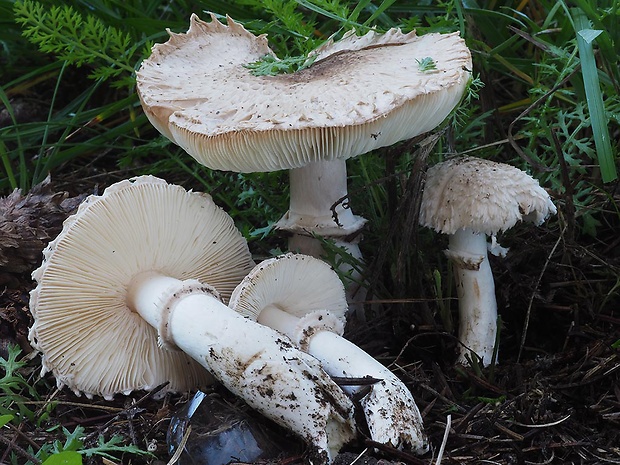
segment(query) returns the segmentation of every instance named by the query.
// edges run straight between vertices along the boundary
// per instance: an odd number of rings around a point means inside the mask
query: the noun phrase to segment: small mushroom
[[[354,344],[342,337],[347,304],[344,288],[336,273],[325,262],[309,256],[289,253],[260,263],[248,274],[232,293],[229,306],[242,314],[276,330],[287,336],[300,348],[318,359],[327,373],[335,377],[360,378],[369,377],[378,380],[360,400],[372,440],[397,447],[408,447],[421,454],[428,451],[428,442],[423,430],[423,420],[411,393],[400,379],[387,368]],[[350,395],[361,394],[366,385],[354,385],[341,387]]]
[[[495,235],[511,228],[520,221],[528,221],[540,226],[549,215],[557,212],[547,192],[539,185],[538,181],[522,171],[509,165],[470,157],[456,157],[437,164],[429,168],[423,193],[419,221],[421,225],[449,235],[449,248],[445,253],[454,266],[459,304],[459,340],[461,344],[457,363],[465,364],[472,355],[480,358],[484,366],[491,365],[497,333],[497,308],[494,281],[487,254],[488,248],[501,249],[496,243]],[[487,236],[491,236],[493,243],[487,244]]]
[[[353,438],[352,403],[322,369],[316,360],[295,348],[277,332],[243,317],[224,304],[233,289],[254,265],[247,244],[228,215],[214,204],[209,195],[190,192],[149,175],[111,185],[102,195],[89,197],[65,223],[62,231],[44,252],[44,263],[32,274],[38,284],[31,294],[30,306],[34,321],[30,334],[32,345],[43,353],[43,372],[53,371],[59,385],[68,385],[76,394],[101,395],[109,400],[117,392],[128,393],[136,389],[149,389],[170,380],[169,391],[193,389],[212,381],[211,375],[261,413],[293,431],[311,444],[320,461],[328,461],[344,443]]]
[[[268,56],[274,57],[265,35],[256,36],[228,17],[225,26],[212,14],[209,24],[192,14],[189,31],[184,34],[171,33],[168,42],[154,46],[151,56],[143,62],[137,74],[137,90],[147,117],[161,133],[183,148],[200,163],[212,169],[246,172],[272,171],[290,169],[290,208],[276,227],[294,233],[288,249],[314,255],[320,254],[321,247],[311,236],[318,235],[333,239],[357,258],[361,257],[357,243],[364,219],[353,214],[348,207],[347,192],[346,159],[422,134],[438,126],[459,102],[470,76],[471,55],[463,40],[456,34],[405,34],[396,28],[382,34],[371,31],[359,38],[351,31],[337,42],[328,42],[310,54],[315,60],[309,67],[290,74],[254,76],[247,65]],[[428,58],[435,66],[424,68],[418,63]]]

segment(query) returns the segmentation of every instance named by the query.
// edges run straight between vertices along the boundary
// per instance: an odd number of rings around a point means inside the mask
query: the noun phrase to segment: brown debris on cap
[[[157,331],[127,306],[126,294],[133,278],[144,272],[156,271],[181,280],[193,278],[214,286],[224,299],[228,299],[233,289],[254,265],[245,241],[228,215],[214,204],[210,196],[192,192],[149,175],[113,184],[100,196],[90,196],[66,222],[61,233],[44,251],[44,263],[32,274],[38,285],[31,293],[30,308],[35,321],[30,332],[31,344],[42,353],[43,373],[53,371],[59,386],[66,385],[77,394],[100,395],[109,399],[116,393],[143,389],[148,390],[168,381],[168,391],[182,391],[210,384],[212,378],[204,368],[182,352],[162,349],[158,344]]]
[[[471,157],[455,157],[433,166],[428,170],[423,195],[419,221],[421,225],[428,227],[445,234],[454,234],[457,230],[465,228],[491,236],[511,228],[518,222],[527,220],[539,226],[550,215],[557,211],[549,195],[539,184],[537,180],[521,170],[509,165]]]
[[[318,58],[311,66],[291,74],[256,76],[244,66],[274,53],[269,49],[265,35],[255,36],[228,17],[226,27],[212,15],[209,24],[192,15],[189,31],[184,34],[170,33],[170,41],[154,46],[151,57],[144,61],[137,75],[137,89],[147,116],[156,128],[208,168],[242,172],[271,171],[300,167],[319,160],[345,159],[419,135],[436,127],[458,103],[470,77],[471,54],[458,34],[427,34],[419,37],[413,32],[405,34],[396,29],[382,35],[371,31],[360,38],[350,33],[340,41],[326,44],[315,51]],[[417,61],[432,58],[436,69],[422,71]]]

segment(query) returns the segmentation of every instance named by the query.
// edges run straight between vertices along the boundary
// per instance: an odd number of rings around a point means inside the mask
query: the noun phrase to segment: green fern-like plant
[[[114,27],[105,24],[99,19],[90,15],[84,16],[69,5],[57,6],[47,6],[35,0],[17,0],[14,5],[15,20],[23,29],[23,35],[43,52],[54,54],[60,59],[78,67],[88,65],[92,67],[91,78],[98,80],[117,79],[115,84],[119,86],[133,82],[134,67],[136,48],[130,35]]]
[[[435,61],[430,57],[426,57],[419,60],[417,58],[416,60],[418,64],[418,67],[421,72],[427,72],[436,70],[437,68]]]
[[[245,65],[253,75],[259,76],[268,75],[275,75],[283,73],[292,73],[309,67],[315,60],[316,56],[307,57],[303,56],[288,57],[283,59],[279,59],[272,55],[265,55],[258,61]]]
[[[78,426],[72,431],[62,427],[62,432],[64,436],[64,440],[58,439],[50,443],[43,444],[37,452],[35,456],[42,461],[42,465],[82,465],[84,462],[83,457],[89,457],[97,456],[105,458],[112,462],[119,461],[115,455],[127,454],[131,454],[135,456],[152,456],[152,454],[139,448],[138,446],[131,444],[125,445],[122,437],[115,435],[106,440],[103,435],[99,435],[96,445],[87,448],[83,440],[86,435],[86,431],[82,426]],[[26,465],[31,465],[33,462],[27,462]]]
[[[99,456],[112,460],[116,459],[111,453],[127,453],[136,455],[147,456],[152,454],[141,449],[137,446],[132,444],[126,445],[123,444],[124,440],[121,436],[115,435],[106,440],[103,435],[99,435],[96,445],[86,448],[83,439],[86,435],[86,431],[82,426],[78,426],[72,431],[63,427],[62,430],[65,437],[64,441],[57,440],[51,445],[50,452],[54,454],[70,451],[74,451],[86,457]]]

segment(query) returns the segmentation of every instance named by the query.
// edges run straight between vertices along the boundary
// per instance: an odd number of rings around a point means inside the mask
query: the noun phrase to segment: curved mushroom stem
[[[289,250],[319,258],[324,255],[322,243],[313,236],[318,235],[335,241],[336,245],[342,248],[355,259],[361,261],[362,255],[358,245],[359,239],[358,234],[367,220],[354,214],[349,206],[346,160],[338,159],[329,161],[317,161],[300,168],[289,170],[290,190],[290,209],[276,224],[276,228],[293,233],[289,241]],[[360,287],[361,275],[345,263],[340,266],[340,271],[346,275],[351,274],[351,280],[347,287],[347,293],[350,302],[358,302],[364,300],[365,296]]]
[[[395,447],[407,447],[420,454],[428,452],[428,441],[423,431],[423,420],[411,393],[398,377],[386,367],[357,346],[335,333],[324,330],[313,332],[312,313],[302,319],[285,312],[273,305],[269,305],[260,312],[258,322],[276,329],[296,342],[302,337],[300,344],[303,350],[318,359],[327,373],[335,377],[360,378],[369,377],[381,380],[370,385],[370,390],[360,401],[373,440],[383,444],[390,444]],[[365,384],[355,386],[341,386],[344,391],[352,395],[358,394],[366,388]],[[318,311],[318,319],[322,320],[329,317],[328,312]]]
[[[163,345],[179,348],[196,360],[214,375],[229,390],[243,399],[252,407],[277,423],[292,430],[316,448],[316,455],[324,462],[331,461],[341,447],[356,436],[352,415],[353,407],[350,401],[313,358],[295,348],[275,331],[245,318],[222,303],[213,289],[195,280],[182,281],[158,274],[147,273],[135,278],[128,292],[128,305],[158,331]]]
[[[445,253],[453,263],[459,302],[459,340],[461,344],[457,363],[468,364],[467,355],[474,355],[480,358],[484,366],[491,365],[497,332],[497,307],[493,274],[488,259],[486,235],[467,229],[461,229],[449,237],[449,248]]]

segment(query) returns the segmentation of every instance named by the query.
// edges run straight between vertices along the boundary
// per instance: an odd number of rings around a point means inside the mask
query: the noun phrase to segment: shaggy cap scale
[[[419,220],[420,224],[445,234],[454,234],[457,230],[467,228],[479,233],[493,235],[511,228],[519,221],[529,221],[539,226],[550,215],[557,211],[547,192],[539,185],[538,181],[519,169],[509,165],[471,157],[456,157],[433,166],[428,170],[423,194]]]

